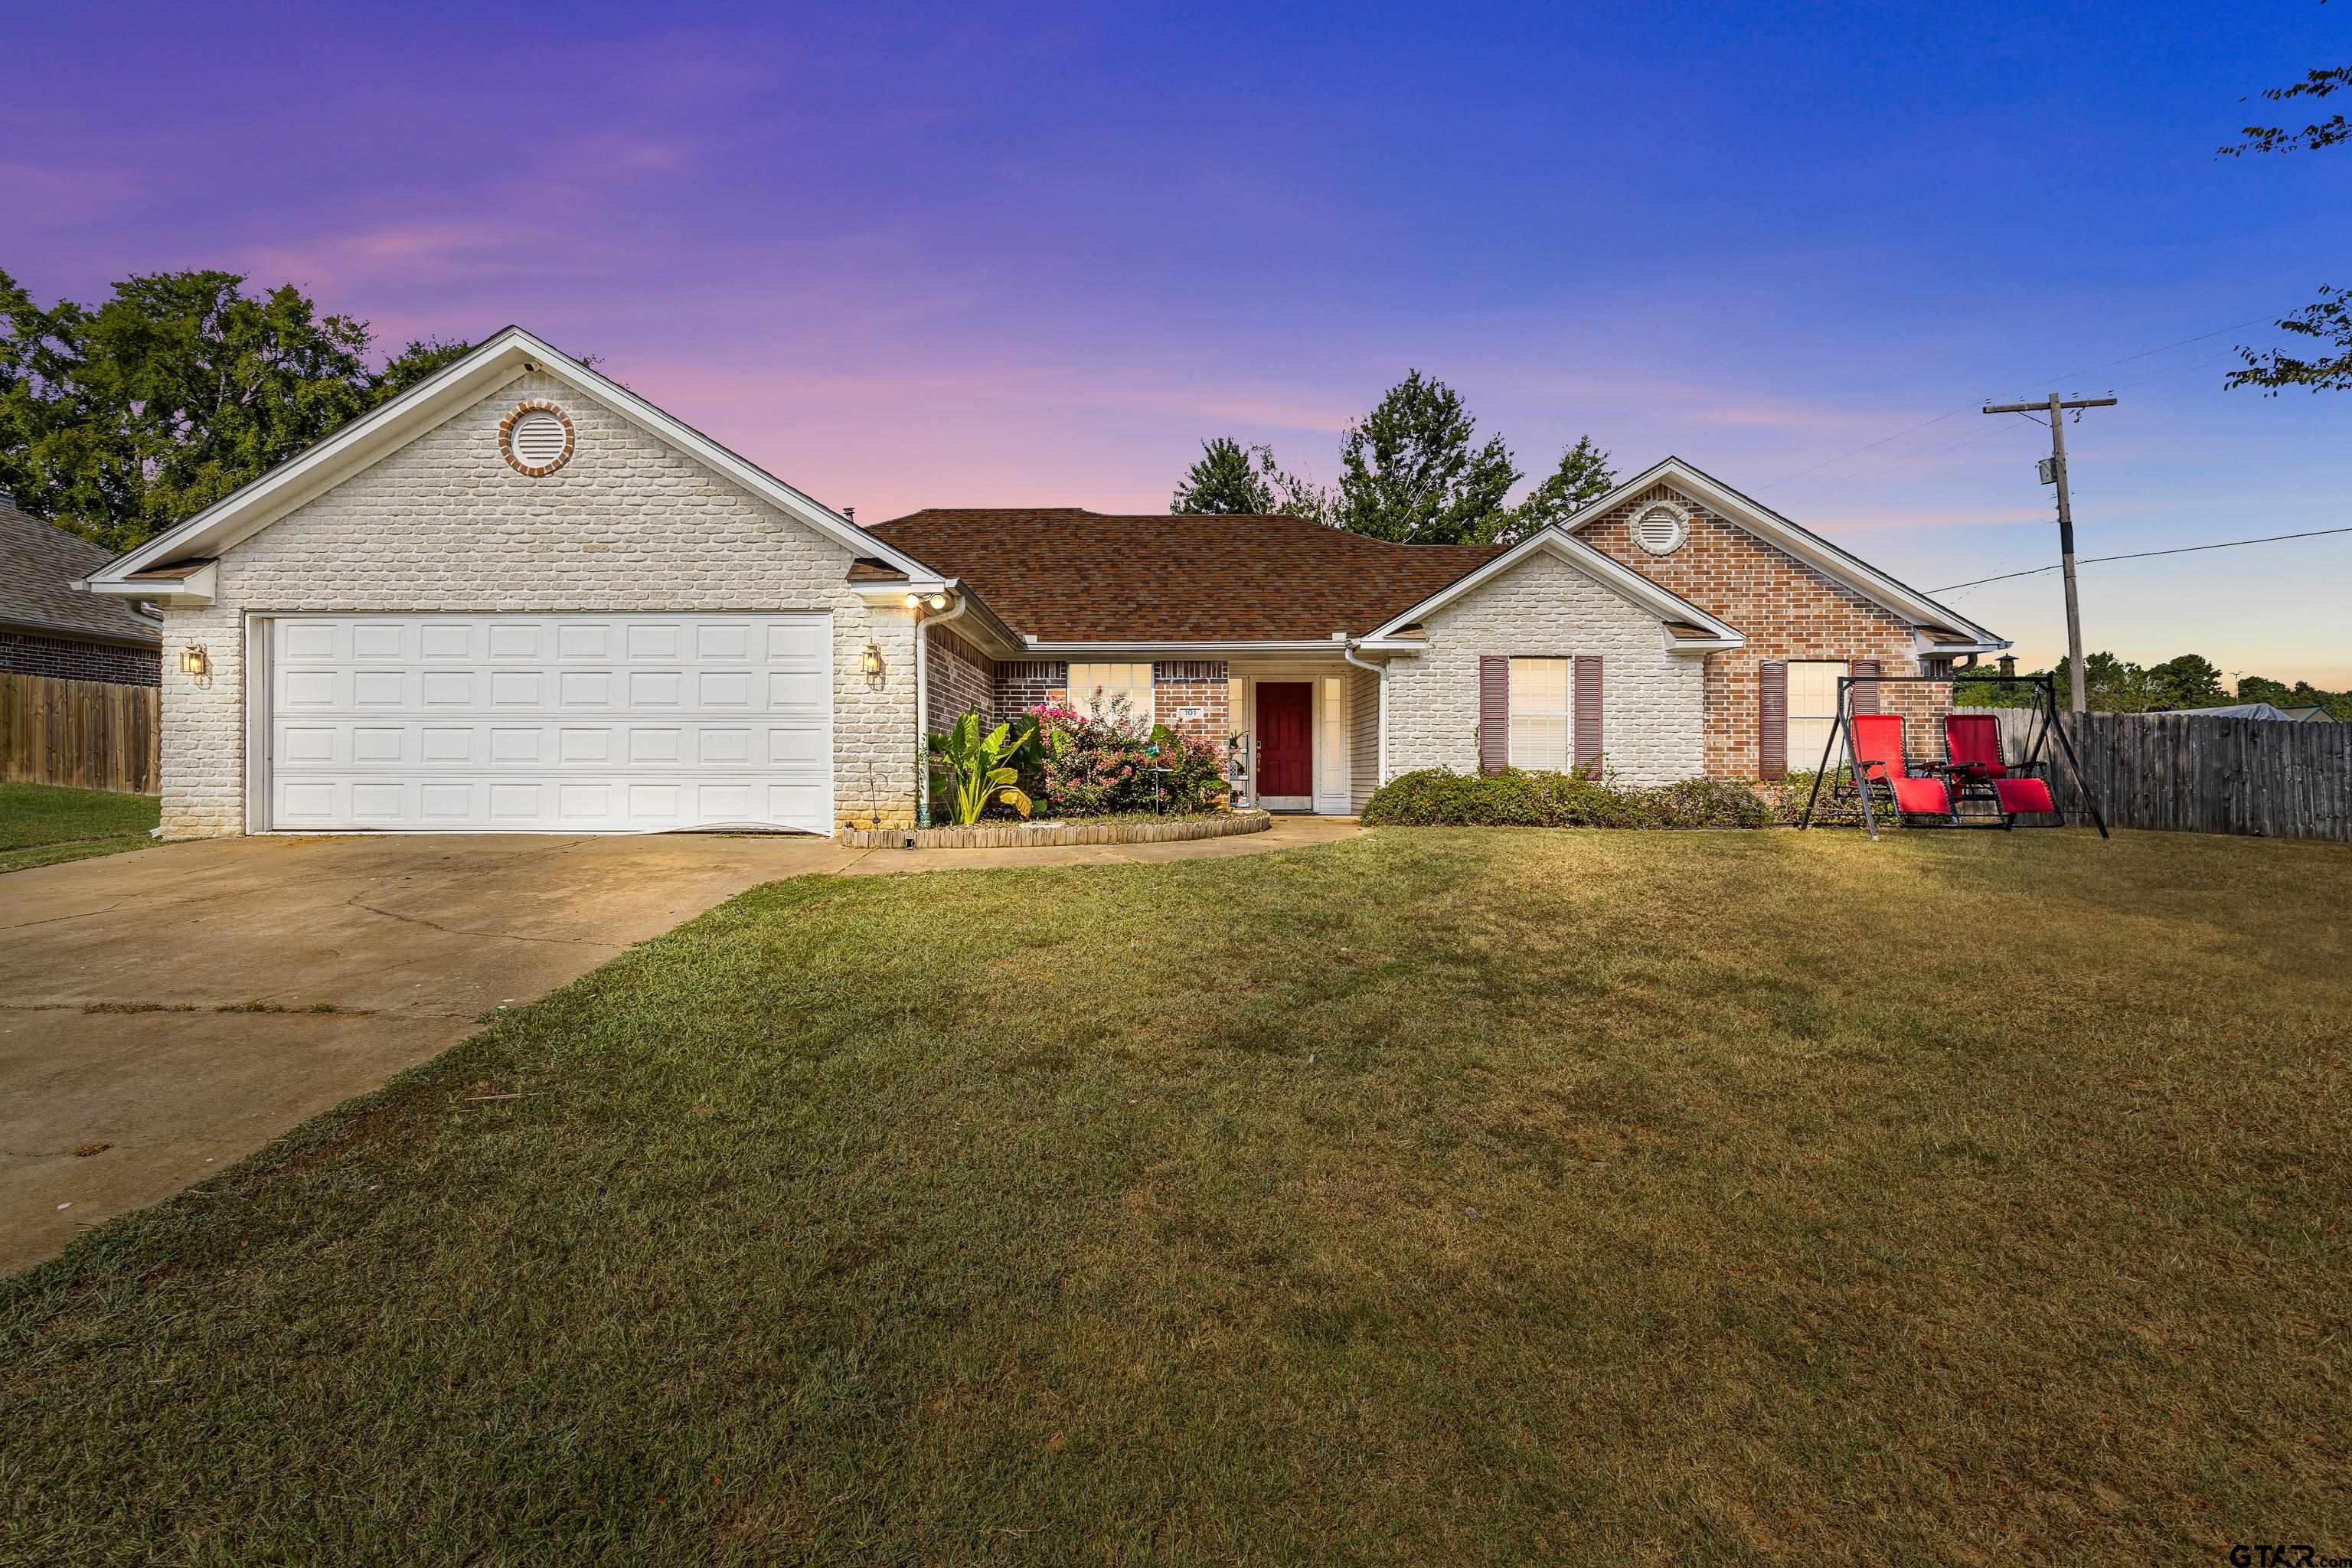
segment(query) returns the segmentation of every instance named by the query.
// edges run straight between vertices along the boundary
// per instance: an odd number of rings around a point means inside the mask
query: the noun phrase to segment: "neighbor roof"
[[[68,585],[109,563],[114,554],[105,548],[22,511],[0,498],[0,626],[58,637],[160,647],[161,633],[157,619],[139,614],[129,602],[76,592]]]
[[[867,528],[869,532],[942,574],[967,582],[1009,626],[1043,643],[1128,644],[1328,641],[1336,631],[1360,637],[1505,552],[1502,546],[1407,545],[1375,540],[1286,515],[1108,515],[1074,508],[929,509]]]

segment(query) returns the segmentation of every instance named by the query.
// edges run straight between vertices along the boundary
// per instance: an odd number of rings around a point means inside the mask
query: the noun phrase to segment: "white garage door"
[[[278,618],[268,624],[268,826],[278,830],[631,831],[756,824],[827,833],[831,826],[831,618],[830,615],[622,615],[360,616]]]

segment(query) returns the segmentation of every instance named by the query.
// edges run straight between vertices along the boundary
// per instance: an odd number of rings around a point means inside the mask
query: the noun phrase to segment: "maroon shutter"
[[[1854,714],[1874,714],[1881,711],[1879,701],[1879,686],[1873,680],[1870,684],[1858,684],[1851,689],[1852,710]],[[1856,659],[1849,662],[1849,676],[1858,681],[1879,676],[1884,668],[1879,660]]]
[[[1776,780],[1786,775],[1788,762],[1788,733],[1787,667],[1784,661],[1766,660],[1759,664],[1759,777]]]
[[[1481,656],[1479,663],[1479,707],[1477,729],[1478,770],[1483,773],[1492,773],[1508,766],[1509,755],[1509,687],[1508,660],[1507,656]]]
[[[1599,777],[1603,746],[1602,714],[1603,710],[1602,658],[1599,656],[1578,656],[1574,662],[1573,710],[1574,717],[1574,754],[1576,770]]]

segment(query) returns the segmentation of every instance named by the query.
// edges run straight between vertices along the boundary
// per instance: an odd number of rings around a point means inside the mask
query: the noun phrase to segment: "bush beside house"
[[[1050,817],[1097,817],[1120,816],[1199,816],[1223,807],[1228,788],[1221,749],[1204,738],[1180,735],[1164,724],[1142,725],[1121,699],[1098,716],[1055,702],[1034,706],[1004,729],[1006,742],[991,754],[991,768],[1010,768],[1029,810],[1021,810],[1004,791],[988,790],[982,813],[961,820],[1030,815]],[[934,819],[961,814],[942,811],[958,797],[958,773],[935,762],[954,750],[953,738],[967,728],[977,733],[978,715],[968,712],[958,721],[958,730],[932,735]]]
[[[1645,788],[1621,786],[1578,773],[1529,772],[1508,768],[1488,774],[1462,774],[1444,769],[1424,769],[1399,776],[1374,793],[1360,816],[1366,826],[1466,826],[1641,828],[1766,827],[1775,813],[1750,785],[1740,782],[1703,776]]]

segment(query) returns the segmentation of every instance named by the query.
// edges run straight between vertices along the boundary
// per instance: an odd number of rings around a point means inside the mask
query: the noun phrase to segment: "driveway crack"
[[[346,906],[405,923],[412,923],[446,933],[470,937],[566,945],[574,945],[603,949],[614,948],[614,943],[587,939],[525,935],[517,933],[452,927],[424,917],[405,914],[363,902],[358,894],[344,901]]]

